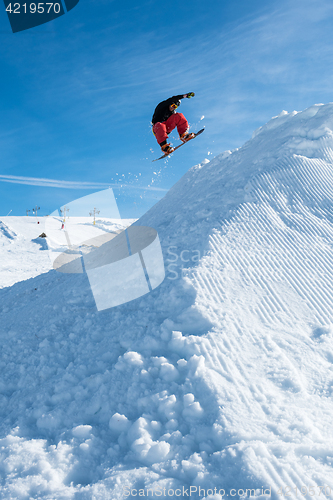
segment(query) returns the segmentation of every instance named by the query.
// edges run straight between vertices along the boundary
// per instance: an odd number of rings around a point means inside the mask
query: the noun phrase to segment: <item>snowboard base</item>
[[[170,153],[166,153],[164,154],[160,157],[154,160],[152,160],[152,162],[157,161],[171,155],[172,153],[185,144],[192,141],[195,138],[202,133],[205,129],[204,128],[195,133],[195,134],[193,138],[185,142],[183,142],[174,148],[174,150]]]

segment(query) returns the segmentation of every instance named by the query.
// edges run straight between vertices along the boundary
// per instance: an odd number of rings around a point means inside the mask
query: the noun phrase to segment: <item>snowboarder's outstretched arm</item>
[[[179,101],[184,98],[189,98],[195,96],[194,92],[188,92],[190,93],[179,95],[173,96],[166,100],[159,103],[155,110],[154,114],[152,118],[152,124],[155,124],[157,122],[162,122],[164,121],[171,115],[172,111],[170,111],[169,107],[173,104],[177,104],[176,108],[179,104]]]
[[[166,104],[167,105],[171,105],[169,104],[175,103],[180,100],[184,98],[190,98],[195,96],[195,93],[193,92],[189,92],[189,93],[181,95],[174,96],[170,98],[165,101],[162,102]]]

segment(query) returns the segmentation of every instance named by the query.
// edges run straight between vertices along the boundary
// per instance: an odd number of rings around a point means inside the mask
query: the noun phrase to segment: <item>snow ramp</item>
[[[157,290],[133,302],[97,314],[85,276],[59,275],[53,271],[0,292],[2,312],[2,361],[0,467],[3,498],[79,498],[109,499],[147,497],[210,499],[232,498],[332,498],[333,490],[333,400],[332,244],[333,228],[333,104],[313,106],[302,112],[282,113],[254,133],[252,139],[239,149],[193,167],[137,224],[154,227],[159,235],[165,258],[166,278]]]

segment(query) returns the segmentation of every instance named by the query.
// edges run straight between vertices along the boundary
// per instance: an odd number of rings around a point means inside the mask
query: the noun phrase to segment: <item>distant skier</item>
[[[169,133],[176,127],[180,137],[183,142],[186,142],[194,137],[194,134],[188,132],[189,128],[188,122],[182,113],[176,113],[176,109],[180,106],[181,99],[194,97],[194,91],[186,94],[174,96],[158,104],[155,110],[152,118],[153,132],[163,152],[170,155],[174,150],[167,141]]]

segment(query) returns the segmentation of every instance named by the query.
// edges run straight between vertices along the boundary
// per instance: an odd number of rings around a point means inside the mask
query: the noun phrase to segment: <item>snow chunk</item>
[[[136,367],[140,367],[144,364],[142,356],[138,353],[134,351],[127,351],[123,356],[119,356],[118,360],[115,366],[116,369],[121,371],[126,369],[132,366],[133,368]]]
[[[194,402],[195,400],[195,398],[193,394],[192,393],[188,393],[183,396],[184,406],[188,406]]]
[[[109,428],[115,432],[120,433],[122,432],[126,432],[129,428],[131,424],[131,423],[127,418],[126,416],[118,413],[115,413],[111,418],[109,422]]]
[[[80,425],[72,429],[72,434],[75,436],[73,437],[82,438],[86,438],[91,435],[92,427],[93,426],[87,425]]]
[[[171,340],[169,343],[169,348],[172,350],[177,351],[181,351],[183,348],[185,344],[185,339],[182,335],[182,332],[178,331],[173,331]]]
[[[184,409],[182,413],[185,418],[187,417],[192,418],[201,418],[204,412],[199,402],[194,400],[196,399],[195,398],[193,394],[189,393],[183,396]]]
[[[135,454],[138,460],[142,461],[143,463],[150,464],[161,462],[166,458],[170,451],[170,444],[164,441],[154,441],[152,438],[152,433],[154,432],[156,425],[144,417],[140,417],[131,427],[128,433],[128,440],[131,444],[131,449]]]
[[[186,360],[182,358],[177,361],[178,368],[183,369],[187,366],[187,360]]]
[[[130,364],[138,366],[142,366],[143,365],[143,361],[142,357],[139,353],[132,351],[128,351],[130,352],[125,353],[123,357],[124,357],[124,360]]]
[[[82,450],[84,452],[88,452],[90,449],[89,443],[81,443],[79,447],[81,451]]]
[[[161,401],[158,408],[159,413],[163,414],[166,418],[171,419],[173,419],[176,414],[175,411],[175,406],[177,402],[176,396],[173,394]]]
[[[188,460],[182,460],[182,467],[185,472],[188,473],[190,472],[193,475],[195,475],[202,470],[203,470],[203,462],[202,458],[198,453],[194,453]]]
[[[151,464],[160,462],[164,460],[166,458],[170,451],[170,444],[164,441],[158,441],[151,445],[145,457],[145,461]]]
[[[179,373],[178,371],[172,364],[168,363],[163,363],[161,364],[160,373],[160,377],[169,382],[173,381],[178,377]]]

